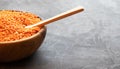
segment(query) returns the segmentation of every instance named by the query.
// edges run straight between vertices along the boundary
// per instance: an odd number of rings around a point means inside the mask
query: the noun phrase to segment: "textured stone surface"
[[[43,20],[51,17],[65,11],[75,7],[79,5],[81,5],[85,7],[85,11],[81,13],[59,21],[52,23],[54,24],[47,25],[48,29],[46,38],[42,46],[35,54],[30,57],[25,59],[18,62],[4,64],[0,64],[0,69],[120,69],[120,0],[9,0],[11,1],[5,0],[0,0],[0,9],[6,9],[21,10],[25,11],[32,12],[40,16]]]

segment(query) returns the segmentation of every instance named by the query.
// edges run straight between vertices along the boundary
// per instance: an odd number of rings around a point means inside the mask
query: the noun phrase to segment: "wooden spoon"
[[[51,23],[64,18],[72,15],[83,11],[85,9],[82,7],[77,7],[73,9],[72,9],[57,15],[53,17],[42,21],[32,25],[27,26],[24,28],[31,28],[37,26],[43,26],[47,24]]]

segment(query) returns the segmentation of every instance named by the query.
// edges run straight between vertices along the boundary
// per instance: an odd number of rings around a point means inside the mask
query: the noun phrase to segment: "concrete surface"
[[[64,19],[53,23],[54,24],[47,25],[48,30],[46,38],[44,42],[37,52],[30,57],[23,60],[17,62],[0,64],[0,69],[120,69],[120,0],[0,0],[0,9],[9,9],[26,11],[34,13],[40,16],[43,20],[51,17],[65,11],[75,7],[79,5],[85,7],[85,11],[76,15]]]

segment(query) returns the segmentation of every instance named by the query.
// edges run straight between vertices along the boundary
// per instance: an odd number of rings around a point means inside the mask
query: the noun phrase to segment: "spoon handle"
[[[32,25],[27,26],[24,28],[30,28],[36,26],[43,26],[47,24],[51,23],[64,18],[72,15],[83,11],[85,9],[82,7],[77,7],[75,8],[62,13],[50,18],[45,20]]]

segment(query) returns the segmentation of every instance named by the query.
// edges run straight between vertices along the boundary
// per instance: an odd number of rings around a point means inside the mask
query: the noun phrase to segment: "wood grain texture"
[[[21,10],[25,11],[32,12],[40,16],[43,20],[51,17],[65,11],[75,7],[79,5],[84,6],[86,10],[81,14],[75,15],[56,22],[47,26],[48,29],[46,38],[43,44],[36,53],[32,56],[24,60],[17,62],[5,64],[1,64],[0,67],[2,69],[120,69],[120,30],[120,2],[119,0],[69,0],[19,0],[9,0],[11,1],[4,0],[0,0],[0,9],[10,9]]]

